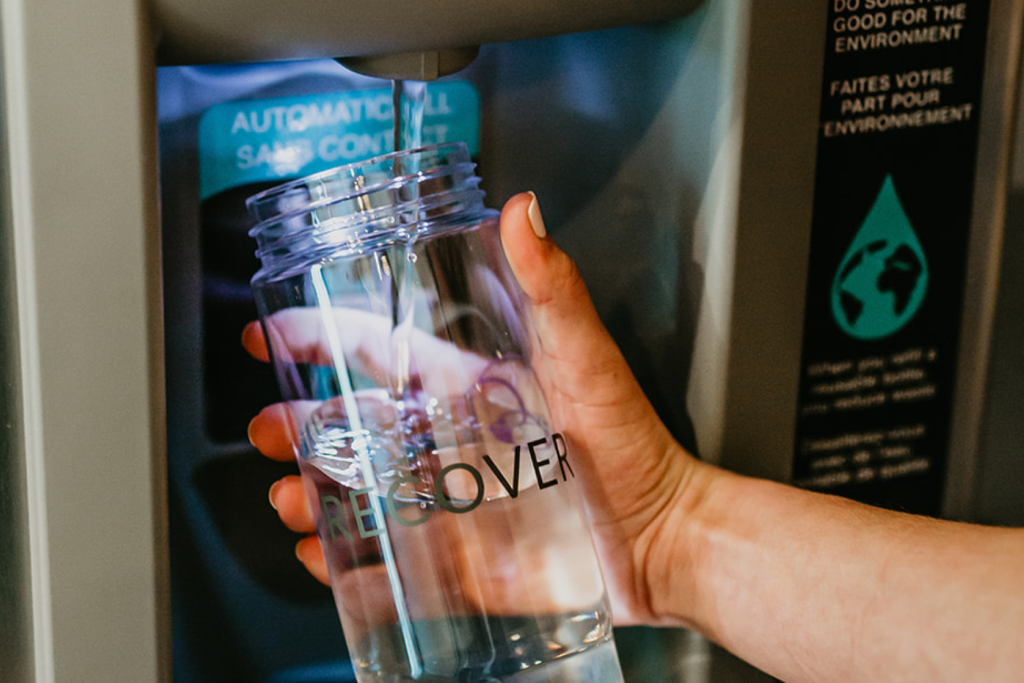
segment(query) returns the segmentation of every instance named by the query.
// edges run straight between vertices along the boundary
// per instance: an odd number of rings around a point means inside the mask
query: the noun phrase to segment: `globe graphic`
[[[850,253],[842,264],[836,276],[832,294],[833,313],[841,328],[851,335],[861,339],[878,339],[896,332],[910,321],[921,305],[927,286],[927,271],[921,254],[909,242],[883,238],[871,241]]]

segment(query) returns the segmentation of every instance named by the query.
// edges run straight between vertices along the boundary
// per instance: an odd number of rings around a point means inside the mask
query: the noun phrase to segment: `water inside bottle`
[[[567,462],[558,460],[559,435],[540,436],[546,427],[540,420],[512,437],[526,439],[514,456],[496,450],[503,439],[476,440],[438,449],[426,406],[397,405],[381,390],[358,394],[362,429],[355,430],[336,402],[322,405],[307,420],[300,466],[318,504],[318,526],[353,661],[363,681],[617,681],[619,674],[601,580],[585,523],[571,497],[547,489],[573,486]],[[477,425],[465,424],[453,426],[465,435],[477,431]]]

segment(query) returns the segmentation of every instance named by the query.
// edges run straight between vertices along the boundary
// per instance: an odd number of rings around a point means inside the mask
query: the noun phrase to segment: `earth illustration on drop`
[[[865,340],[878,339],[891,335],[904,327],[920,309],[928,286],[927,262],[917,237],[898,197],[890,175],[885,181],[876,201],[843,259],[836,274],[832,290],[832,310],[837,323],[848,335]]]

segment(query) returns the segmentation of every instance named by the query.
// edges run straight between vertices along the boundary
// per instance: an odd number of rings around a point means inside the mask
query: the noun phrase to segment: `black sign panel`
[[[919,0],[831,0],[824,72],[793,482],[799,486],[841,494],[871,503],[926,514],[938,514],[942,500],[973,193],[989,0],[954,2]]]

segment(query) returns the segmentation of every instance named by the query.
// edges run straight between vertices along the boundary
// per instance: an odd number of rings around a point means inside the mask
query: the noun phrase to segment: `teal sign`
[[[200,199],[204,199],[230,188],[257,182],[275,181],[307,175],[393,151],[394,112],[390,87],[305,96],[235,102],[214,106],[205,112],[199,123]],[[466,143],[473,156],[479,149],[480,110],[479,96],[473,85],[466,81],[428,83],[425,101],[422,141],[424,145],[458,141]]]
[[[896,192],[891,175],[887,176],[878,197],[844,257],[833,282],[831,299],[833,316],[842,330],[853,337],[865,340],[882,339],[902,329],[920,309],[928,287],[928,266],[923,250]]]

